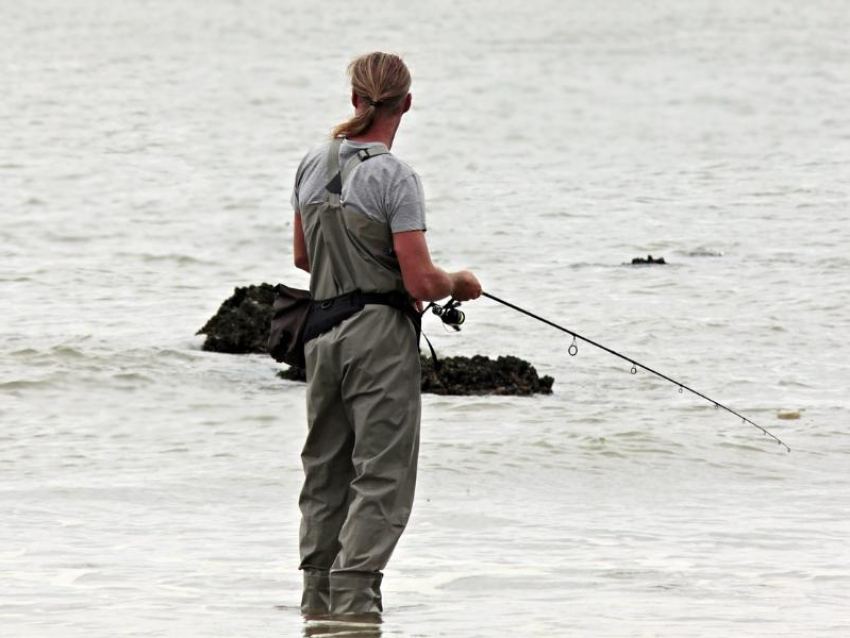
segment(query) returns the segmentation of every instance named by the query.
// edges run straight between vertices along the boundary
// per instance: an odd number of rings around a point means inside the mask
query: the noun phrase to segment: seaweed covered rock
[[[501,356],[494,360],[485,356],[478,355],[471,357],[456,356],[440,359],[440,374],[435,373],[433,361],[430,357],[421,356],[422,374],[422,392],[443,395],[514,395],[551,394],[554,380],[551,376],[540,377],[534,367],[528,362],[513,356]],[[281,378],[294,381],[306,381],[304,371],[297,368],[291,368],[278,372]]]
[[[534,367],[528,362],[514,356],[500,356],[494,360],[482,355],[476,355],[471,358],[460,356],[440,358],[440,371],[436,374],[432,359],[423,357],[422,362],[422,391],[442,395],[514,395],[551,394],[554,378],[547,376],[540,377]]]
[[[278,372],[277,376],[285,380],[300,382],[306,382],[306,370],[299,368],[290,366]]]
[[[526,395],[551,393],[554,380],[548,376],[540,377],[530,363],[513,356],[501,356],[494,360],[477,354],[471,358],[459,356],[440,359],[441,368],[439,374],[435,373],[432,358],[422,356],[422,392],[443,395]],[[197,333],[206,335],[203,350],[232,354],[268,354],[267,345],[274,298],[274,285],[264,284],[235,288],[233,295],[223,302],[217,312]],[[305,382],[304,370],[289,368],[278,373],[283,379]]]
[[[266,282],[258,286],[236,287],[233,295],[222,303],[218,311],[197,333],[206,335],[203,350],[233,354],[266,354],[274,295],[274,287]]]

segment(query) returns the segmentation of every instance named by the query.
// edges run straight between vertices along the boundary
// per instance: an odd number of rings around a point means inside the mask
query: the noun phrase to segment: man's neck
[[[385,145],[387,149],[391,149],[397,129],[399,124],[399,120],[376,120],[369,129],[360,135],[348,138],[351,142],[369,143],[373,143],[377,142]]]

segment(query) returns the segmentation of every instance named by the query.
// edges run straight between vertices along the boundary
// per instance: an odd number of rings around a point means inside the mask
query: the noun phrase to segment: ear
[[[354,90],[352,90],[351,97],[351,101],[352,105],[355,109],[358,108],[359,104],[359,97]]]
[[[410,93],[409,92],[406,96],[403,104],[402,113],[405,113],[409,111],[411,107],[412,103],[412,94]]]

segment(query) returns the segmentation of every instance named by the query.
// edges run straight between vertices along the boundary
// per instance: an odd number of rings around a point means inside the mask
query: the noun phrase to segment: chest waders
[[[420,412],[420,371],[417,328],[406,315],[412,301],[405,291],[389,225],[348,210],[339,202],[342,186],[361,162],[388,152],[384,146],[362,149],[339,170],[340,139],[333,141],[328,154],[328,194],[324,202],[302,206],[301,214],[311,271],[311,292],[319,309],[308,325],[309,340],[305,343],[308,433],[301,457],[306,478],[299,500],[302,517],[300,533],[301,569],[305,571],[301,611],[310,614],[373,614],[382,612],[381,575],[407,523],[413,502],[418,457]],[[403,299],[401,306],[389,299]]]

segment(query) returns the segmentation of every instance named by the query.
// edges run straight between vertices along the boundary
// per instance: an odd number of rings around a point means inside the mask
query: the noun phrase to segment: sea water
[[[488,300],[464,304],[468,319],[459,334],[427,321],[426,331],[441,354],[520,355],[556,379],[553,395],[529,398],[424,396],[419,485],[412,520],[385,574],[385,624],[365,636],[847,636],[850,631],[850,346],[850,211],[850,49],[846,6],[830,1],[649,2],[525,0],[368,4],[337,1],[40,0],[0,4],[0,336],[0,636],[355,636],[360,629],[304,622],[298,611],[297,498],[305,417],[303,385],[279,380],[271,358],[203,353],[197,331],[237,285],[308,281],[292,264],[289,194],[301,155],[350,113],[345,66],[354,55],[374,49],[399,51],[413,72],[413,109],[404,117],[393,151],[420,172],[428,199],[428,239],[436,264],[475,270],[487,290],[624,353],[738,410],[789,443],[791,455],[750,425],[584,342],[571,358],[569,337]],[[664,268],[623,265],[648,254],[667,259]]]

